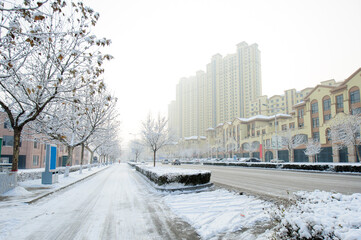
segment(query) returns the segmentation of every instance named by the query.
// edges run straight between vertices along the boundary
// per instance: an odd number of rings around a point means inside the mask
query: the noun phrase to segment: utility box
[[[42,184],[52,184],[58,182],[58,172],[56,169],[57,149],[56,145],[54,145],[46,144],[46,148],[45,167],[45,172],[42,173]]]

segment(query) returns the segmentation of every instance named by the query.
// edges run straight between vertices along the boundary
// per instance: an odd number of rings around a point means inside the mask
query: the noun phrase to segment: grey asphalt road
[[[190,165],[181,165],[182,168],[210,170],[212,172],[211,177],[211,181],[216,185],[232,188],[248,194],[280,198],[285,199],[292,197],[292,193],[303,190],[306,191],[312,191],[317,190],[335,192],[344,194],[361,193],[361,175],[340,174],[312,172],[288,171],[283,170],[237,167],[212,166],[206,165]]]

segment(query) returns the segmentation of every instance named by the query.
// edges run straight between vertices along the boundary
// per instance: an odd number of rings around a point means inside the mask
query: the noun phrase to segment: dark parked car
[[[172,161],[172,165],[181,165],[180,161],[177,159],[176,159]]]
[[[244,162],[261,162],[260,159],[253,157],[249,158]]]

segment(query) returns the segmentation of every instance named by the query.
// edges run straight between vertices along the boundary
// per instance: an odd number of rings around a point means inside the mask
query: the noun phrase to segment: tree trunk
[[[70,146],[67,147],[68,151],[68,157],[66,165],[69,166],[72,164],[73,153],[74,147]]]
[[[67,147],[68,151],[68,157],[66,165],[66,168],[64,173],[64,177],[68,177],[69,176],[70,168],[70,164],[72,163],[72,159],[73,151],[74,147],[70,146]]]
[[[82,169],[84,156],[84,144],[85,143],[81,144],[81,158],[80,165],[80,169],[79,173],[81,174],[82,173]]]
[[[154,156],[154,166],[155,168],[156,160],[156,151],[153,151],[154,155],[153,158]]]
[[[361,163],[361,159],[359,150],[358,145],[355,145],[356,153],[356,154],[357,155],[356,160],[357,163],[357,158],[358,156],[358,158]]]
[[[91,150],[89,146],[85,146],[86,149],[90,152],[91,156],[90,157],[89,166],[88,170],[90,171],[91,170],[91,166],[93,163],[93,159],[94,151]]]
[[[13,153],[12,170],[10,171],[14,172],[17,172],[18,170],[18,164],[20,149],[20,144],[22,128],[17,127],[12,129],[14,129],[14,140]]]
[[[293,153],[292,149],[289,149],[289,162],[294,162]]]
[[[84,147],[85,149],[84,144],[81,144],[81,160],[80,164],[83,165],[84,161],[83,162],[84,158]]]

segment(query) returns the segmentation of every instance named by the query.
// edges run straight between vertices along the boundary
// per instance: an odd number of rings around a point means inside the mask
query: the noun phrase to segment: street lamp
[[[276,145],[275,159],[278,160],[278,135],[277,128],[278,130],[277,126],[278,122],[277,124],[277,114],[273,115],[275,116],[275,124],[274,122],[275,127],[275,131]],[[272,110],[284,110],[284,108],[272,108]],[[262,105],[267,107],[269,111],[269,105],[265,104],[262,104]]]

